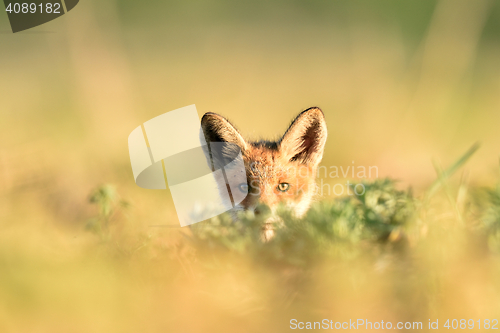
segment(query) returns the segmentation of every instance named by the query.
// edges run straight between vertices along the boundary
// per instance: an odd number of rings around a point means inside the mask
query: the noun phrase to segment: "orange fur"
[[[228,179],[235,177],[247,183],[249,193],[235,210],[255,210],[261,203],[270,207],[272,211],[280,204],[284,204],[292,209],[298,217],[303,215],[309,207],[315,191],[315,179],[317,168],[321,160],[327,136],[326,124],[323,113],[319,108],[314,107],[301,112],[295,119],[279,141],[263,141],[253,142],[245,140],[232,124],[226,119],[214,113],[208,113],[203,116],[201,126],[207,143],[214,142],[223,142],[236,145],[241,151],[246,171],[246,180],[238,171],[227,170]],[[288,184],[286,191],[280,191],[280,184]]]

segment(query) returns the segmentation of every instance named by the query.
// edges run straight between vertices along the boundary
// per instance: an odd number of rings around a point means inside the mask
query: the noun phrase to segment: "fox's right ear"
[[[218,142],[229,143],[237,145],[241,150],[243,152],[247,150],[247,144],[241,135],[237,130],[228,120],[221,116],[215,113],[209,112],[205,113],[201,120],[201,128],[203,132],[205,139],[208,144],[211,142]]]

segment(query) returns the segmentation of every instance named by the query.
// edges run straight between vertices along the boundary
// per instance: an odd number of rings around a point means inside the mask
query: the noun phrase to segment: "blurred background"
[[[417,196],[437,177],[431,160],[435,159],[448,166],[476,141],[482,146],[467,166],[467,178],[471,184],[487,184],[498,180],[500,101],[500,2],[491,0],[361,0],[189,1],[82,0],[72,12],[44,25],[12,35],[6,14],[0,14],[0,325],[2,332],[98,332],[167,331],[172,323],[188,322],[170,331],[189,332],[210,331],[225,323],[234,329],[244,322],[249,332],[266,324],[270,331],[288,330],[288,314],[272,325],[259,314],[264,308],[244,307],[254,317],[250,320],[229,311],[232,292],[218,300],[189,291],[194,282],[176,274],[180,271],[192,275],[179,259],[191,253],[178,245],[178,228],[150,228],[158,224],[178,225],[169,191],[144,190],[135,185],[128,156],[127,137],[134,128],[159,114],[195,103],[200,115],[211,110],[228,118],[249,138],[274,138],[282,134],[295,115],[309,106],[321,106],[327,119],[329,135],[322,166],[378,166],[379,176],[399,179],[401,188],[412,186]],[[87,221],[97,214],[97,208],[89,202],[89,194],[101,184],[114,184],[117,193],[133,207],[127,212],[116,212],[121,222],[111,253],[94,235],[83,230]],[[205,281],[204,287],[223,295],[233,276]],[[274,288],[272,278],[260,284],[258,275],[254,281],[264,296]],[[356,308],[355,301],[340,293],[341,278],[336,290],[348,309]],[[151,242],[170,251],[157,253],[154,246],[142,255],[140,249]],[[205,323],[193,321],[189,312],[205,315]],[[384,292],[379,288],[367,296],[374,301]],[[251,300],[251,288],[236,294]],[[329,308],[346,312],[338,302]],[[379,313],[373,307],[360,307],[368,312]],[[271,309],[287,303],[267,303]],[[246,276],[243,267],[237,273]]]

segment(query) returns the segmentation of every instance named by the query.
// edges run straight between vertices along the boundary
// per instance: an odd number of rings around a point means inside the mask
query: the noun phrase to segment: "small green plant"
[[[121,199],[117,193],[116,188],[112,185],[104,184],[92,191],[89,197],[89,202],[96,205],[98,210],[98,215],[87,221],[86,228],[104,238],[108,235],[110,223],[114,217],[121,209],[125,209],[129,207],[129,203]]]
[[[500,253],[500,184],[498,184],[494,187],[490,188],[484,188],[479,190],[476,196],[476,204],[480,213],[479,219],[478,230],[486,239],[489,249],[495,253]]]

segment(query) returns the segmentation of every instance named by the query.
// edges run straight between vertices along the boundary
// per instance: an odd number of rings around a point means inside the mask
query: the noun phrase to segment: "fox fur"
[[[202,117],[201,128],[207,143],[214,142],[223,142],[238,148],[241,153],[245,168],[245,174],[232,175],[230,170],[227,175],[231,180],[233,176],[239,179],[244,187],[247,183],[248,194],[243,201],[236,205],[232,212],[236,216],[237,211],[250,210],[259,215],[258,207],[262,204],[267,205],[273,213],[278,205],[283,204],[291,209],[294,214],[299,217],[306,213],[309,208],[316,190],[315,179],[318,165],[321,162],[327,137],[327,128],[325,118],[321,109],[317,107],[311,107],[301,112],[292,122],[289,127],[280,139],[276,141],[248,141],[240,133],[227,119],[215,113],[209,112]],[[272,238],[272,222],[264,227],[265,238]]]

